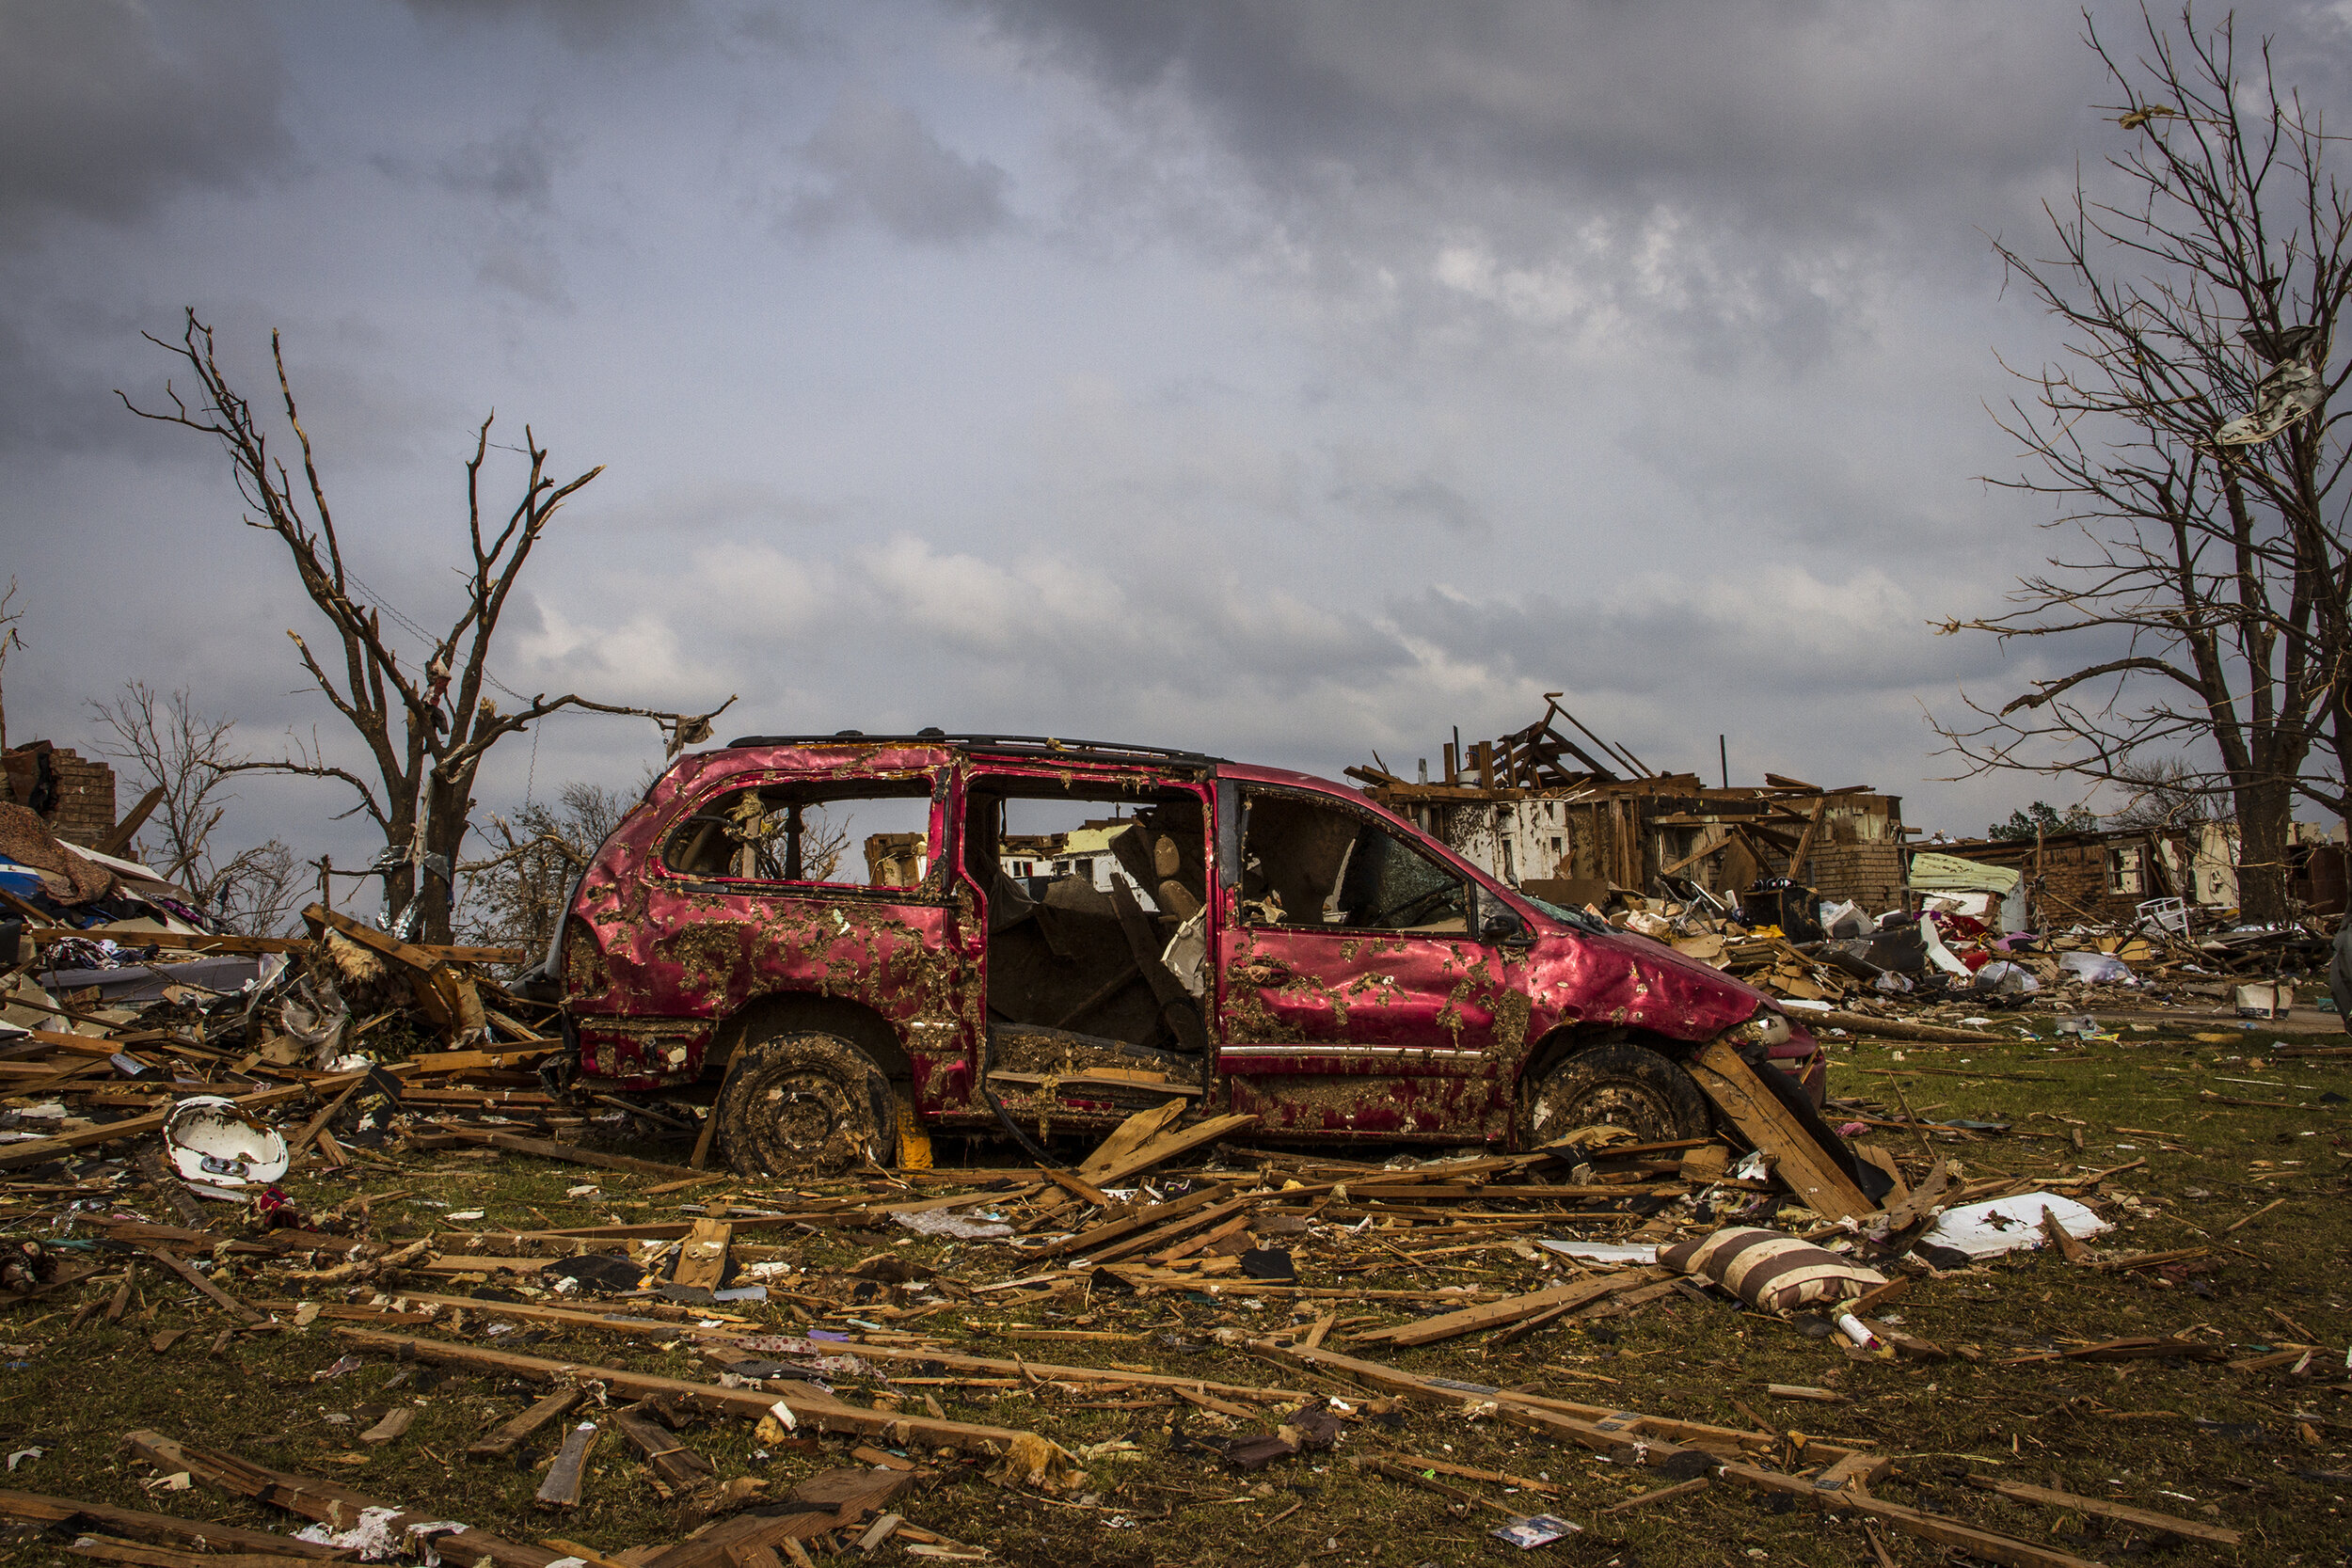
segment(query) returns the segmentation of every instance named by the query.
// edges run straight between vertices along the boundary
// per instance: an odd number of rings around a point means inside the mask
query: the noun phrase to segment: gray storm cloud
[[[1725,733],[1735,770],[1870,783],[1909,795],[1915,821],[1980,827],[2029,786],[1943,784],[1921,710],[2029,680],[2035,655],[1932,636],[1931,621],[1983,612],[2048,549],[2031,509],[1976,482],[2015,464],[1983,410],[2050,349],[2050,326],[2002,293],[1985,236],[2032,237],[2041,202],[2115,149],[2074,11],[2040,6],[1677,5],[1015,0],[638,7],[437,0],[323,8],[22,3],[0,9],[0,546],[30,608],[7,691],[11,736],[87,737],[86,702],[128,678],[191,687],[259,752],[335,721],[294,668],[282,631],[316,623],[201,443],[132,420],[110,394],[159,398],[168,362],[138,339],[200,308],[248,393],[267,394],[276,326],[367,595],[426,627],[447,625],[460,591],[464,457],[485,411],[507,442],[529,421],[566,472],[609,464],[546,539],[496,668],[508,686],[695,709],[738,692],[728,732],[942,726],[1153,739],[1333,772],[1377,748],[1391,765],[1527,721],[1553,689],[1654,761],[1695,767]],[[573,778],[629,787],[659,751],[649,725],[567,718],[501,750],[483,782],[485,811]],[[234,831],[365,854],[326,792],[257,780],[240,790]],[[2281,4],[2239,11],[2317,95],[2344,87],[2346,32],[2331,13]]]

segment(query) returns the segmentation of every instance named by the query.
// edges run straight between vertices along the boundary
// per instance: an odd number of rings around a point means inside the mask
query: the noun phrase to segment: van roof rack
[[[1232,759],[1186,750],[1063,737],[985,734],[946,734],[935,728],[912,734],[870,735],[852,730],[818,735],[768,735],[739,737],[728,743],[729,748],[818,745],[846,741],[872,744],[928,745],[977,752],[1115,761],[1150,759],[1200,767],[1213,767]]]

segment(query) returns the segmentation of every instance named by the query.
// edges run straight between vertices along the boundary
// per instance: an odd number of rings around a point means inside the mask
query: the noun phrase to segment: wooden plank
[[[1069,1173],[1041,1166],[1040,1171],[1048,1180],[1080,1200],[1100,1209],[1109,1209],[1112,1201],[1096,1187]]]
[[[478,1459],[505,1458],[530,1437],[548,1425],[567,1416],[585,1397],[585,1389],[576,1384],[559,1387],[474,1442],[466,1450],[469,1457]]]
[[[1821,1492],[1811,1481],[1745,1464],[1728,1463],[1716,1472],[1721,1478],[1762,1490],[1808,1498],[1820,1507],[1859,1513],[1927,1541],[2010,1568],[2100,1568],[2097,1564],[2067,1553],[1961,1524],[1955,1520],[1887,1501],[1850,1489]]]
[[[228,1491],[268,1503],[335,1528],[351,1528],[367,1510],[389,1506],[371,1496],[326,1480],[268,1468],[221,1451],[191,1448],[149,1430],[127,1433],[123,1442],[135,1455],[171,1473],[183,1471]],[[516,1543],[469,1527],[436,1544],[452,1560],[495,1563],[501,1568],[548,1568],[561,1559],[554,1551]],[[397,1537],[406,1526],[446,1520],[447,1514],[394,1509],[387,1528]]]
[[[599,1423],[584,1420],[568,1431],[533,1497],[540,1505],[566,1508],[578,1507],[589,1455],[602,1432]]]
[[[1085,1071],[1056,1075],[1001,1070],[988,1073],[990,1086],[1005,1085],[1014,1090],[1036,1091],[1050,1084],[1062,1095],[1078,1094],[1086,1090],[1135,1092],[1199,1098],[1207,1092],[1199,1086],[1168,1081],[1164,1078],[1127,1078],[1109,1071]]]
[[[135,1568],[309,1568],[314,1560],[277,1552],[215,1555],[117,1541],[98,1535],[84,1534],[64,1548],[70,1555],[88,1560],[127,1564]]]
[[[199,1550],[276,1554],[316,1560],[349,1557],[338,1549],[255,1529],[116,1507],[112,1505],[9,1490],[0,1490],[0,1516],[40,1526],[65,1525],[86,1521],[116,1534],[151,1541],[183,1543]]]
[[[1188,1108],[1182,1099],[1168,1099],[1159,1105],[1129,1116],[1089,1154],[1076,1172],[1083,1179],[1092,1181],[1098,1172],[1108,1170],[1160,1133],[1166,1127]]]
[[[1647,1269],[1582,1278],[1563,1286],[1463,1309],[1416,1323],[1369,1332],[1354,1337],[1359,1344],[1383,1343],[1402,1348],[1425,1344],[1486,1330],[1507,1326],[1552,1309],[1575,1307],[1662,1277],[1661,1270]]]
[[[717,1486],[715,1469],[704,1456],[680,1442],[664,1427],[636,1407],[610,1412],[609,1420],[633,1447],[664,1485],[688,1498]]]
[[[682,1239],[680,1254],[672,1277],[675,1285],[718,1291],[727,1264],[732,1227],[726,1221],[705,1218],[697,1220],[686,1238]]]
[[[1223,1115],[1156,1136],[1106,1170],[1082,1167],[1081,1174],[1097,1187],[1115,1186],[1159,1164],[1212,1144],[1258,1123],[1256,1115]]]
[[[1162,1248],[1193,1230],[1218,1224],[1259,1203],[1261,1195],[1253,1193],[1238,1196],[1117,1242],[1091,1249],[1086,1256],[1095,1264],[1110,1263],[1140,1253]]]
[[[1209,1206],[1226,1197],[1232,1190],[1229,1184],[1217,1184],[1164,1204],[1149,1206],[1114,1220],[1040,1248],[1036,1256],[1047,1259],[1076,1254],[1089,1254],[1100,1247],[1159,1226],[1182,1215]]]
[[[1604,1421],[1611,1448],[1628,1446],[1636,1438],[1679,1441],[1716,1451],[1733,1453],[1772,1449],[1777,1441],[1761,1431],[1729,1428],[1537,1396],[1451,1385],[1389,1366],[1325,1349],[1284,1345],[1269,1340],[1251,1340],[1249,1348],[1350,1377],[1368,1386],[1454,1407],[1468,1399],[1491,1399],[1505,1412],[1517,1409],[1567,1417],[1589,1424],[1588,1430],[1599,1431]]]
[[[1775,1174],[1825,1220],[1835,1221],[1868,1215],[1877,1210],[1777,1100],[1733,1047],[1719,1037],[1691,1057],[1690,1069],[1700,1087],[1752,1145],[1775,1159]]]
[[[749,1389],[738,1389],[621,1369],[594,1367],[355,1327],[338,1326],[334,1335],[358,1347],[389,1354],[555,1381],[563,1378],[602,1382],[612,1388],[639,1398],[671,1393],[700,1407],[718,1409],[756,1419],[778,1402],[786,1403],[799,1426],[818,1432],[840,1432],[991,1454],[1021,1453],[1038,1465],[1066,1463],[1068,1455],[1035,1433],[855,1406],[813,1393],[792,1392],[784,1396]]]
[[[164,1264],[215,1304],[249,1323],[265,1322],[264,1316],[221,1290],[185,1260],[165,1248],[150,1245],[143,1249],[151,1257]]]
[[[1970,1474],[1969,1483],[2014,1500],[2114,1519],[2145,1529],[2211,1544],[2234,1546],[2242,1543],[2241,1531],[2102,1499],[1981,1474]]]

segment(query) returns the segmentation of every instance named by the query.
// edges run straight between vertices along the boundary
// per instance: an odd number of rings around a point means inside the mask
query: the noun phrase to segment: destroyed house
[[[1483,868],[1536,896],[1571,907],[1605,904],[1613,888],[1647,895],[1692,883],[1721,899],[1780,877],[1811,886],[1827,901],[1851,901],[1874,914],[1904,907],[1900,799],[1860,786],[1830,789],[1768,773],[1762,786],[1708,787],[1695,774],[1653,771],[1624,749],[1599,740],[1554,704],[1543,721],[1494,741],[1445,745],[1442,780],[1406,780],[1376,766],[1347,769],[1378,803],[1400,814]],[[1574,741],[1553,721],[1581,732]]]
[[[1920,852],[2019,871],[2026,908],[2023,917],[2031,928],[2135,922],[2149,902],[2170,899],[2215,908],[2234,908],[2238,900],[2236,832],[2232,824],[2204,823],[2174,831],[2137,828],[2047,834],[2040,839],[1985,839],[1919,846]],[[2344,849],[2321,829],[2295,823],[2295,841],[2290,847],[2290,893],[2312,913],[2342,913],[2345,903]],[[1913,881],[1925,888],[1929,879],[1914,875]]]
[[[2178,875],[2173,847],[2147,829],[2050,833],[2040,840],[1987,839],[1921,846],[1918,852],[2019,871],[2026,901],[2026,920],[2034,927],[2074,925],[2130,924],[2140,918],[2140,906],[2153,900],[2191,896],[2185,880]]]

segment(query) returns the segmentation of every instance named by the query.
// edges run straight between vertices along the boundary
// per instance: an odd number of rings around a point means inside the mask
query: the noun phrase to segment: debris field
[[[1052,1165],[975,1138],[962,1165],[798,1180],[712,1172],[692,1106],[550,1095],[534,1070],[557,1047],[550,1010],[504,992],[483,966],[514,954],[416,947],[314,905],[310,940],[158,937],[158,953],[259,951],[284,966],[254,987],[120,1005],[9,974],[4,1174],[8,1560],[182,1564],[391,1560],[646,1568],[838,1560],[1454,1562],[1536,1554],[1562,1562],[1931,1561],[2341,1561],[2346,1437],[2344,1047],[2177,1007],[2056,1033],[2034,1012],[1961,1024],[1832,1014],[1830,1117],[1897,1185],[1882,1209],[1831,1219],[1792,1188],[1774,1155],[1712,1138],[1645,1145],[1597,1125],[1521,1155],[1335,1159],[1254,1142],[1251,1117],[1145,1110],[1094,1146],[1057,1140]],[[323,970],[361,1003],[323,1025],[298,981]]]

